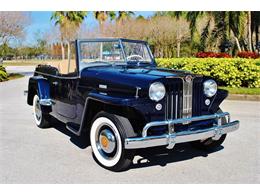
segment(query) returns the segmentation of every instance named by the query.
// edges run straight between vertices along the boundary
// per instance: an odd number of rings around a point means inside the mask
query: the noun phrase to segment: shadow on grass
[[[166,166],[167,164],[177,162],[189,160],[198,157],[207,157],[211,153],[213,153],[221,150],[225,147],[221,146],[211,151],[207,151],[201,150],[194,148],[191,144],[187,143],[177,144],[173,149],[169,150],[164,146],[162,147],[148,148],[144,149],[140,149],[136,151],[136,156],[137,161],[136,161],[131,165],[130,169],[136,169],[154,166]],[[53,118],[53,126],[55,129],[68,136],[73,144],[82,149],[84,149],[91,145],[88,136],[85,134],[78,136],[75,135],[66,128],[65,124],[60,122]]]

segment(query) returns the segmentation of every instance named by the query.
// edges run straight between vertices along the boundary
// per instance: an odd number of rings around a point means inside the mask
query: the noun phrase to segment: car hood
[[[185,71],[166,69],[151,67],[148,68],[144,67],[127,68],[120,66],[116,67],[96,67],[86,68],[81,71],[81,76],[82,80],[86,81],[87,85],[95,86],[95,88],[99,88],[99,85],[106,85],[108,89],[113,90],[121,89],[121,91],[128,91],[134,89],[134,91],[137,87],[146,90],[148,90],[151,83],[159,80],[166,84],[167,78],[183,78],[188,75],[195,75],[189,72]]]

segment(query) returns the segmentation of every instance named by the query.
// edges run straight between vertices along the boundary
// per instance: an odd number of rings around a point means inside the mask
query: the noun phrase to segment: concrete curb
[[[250,101],[260,101],[260,95],[254,95],[238,94],[229,94],[227,99],[230,100],[235,100]]]

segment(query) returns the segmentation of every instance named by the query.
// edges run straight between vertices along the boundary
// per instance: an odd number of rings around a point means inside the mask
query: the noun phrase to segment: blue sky
[[[52,13],[53,12],[44,11],[46,12],[35,11],[34,12],[30,12],[31,20],[31,22],[29,26],[27,27],[26,32],[26,39],[25,43],[31,45],[35,43],[34,37],[35,39],[35,33],[40,32],[45,32],[51,29],[51,26],[55,24],[50,20]],[[93,26],[97,25],[97,21],[94,18],[92,13],[89,13],[87,17],[84,22],[86,23],[86,25],[90,27]],[[135,14],[136,16],[141,15],[145,17],[147,17],[151,16],[154,12],[150,11],[147,11],[143,12],[135,12]]]

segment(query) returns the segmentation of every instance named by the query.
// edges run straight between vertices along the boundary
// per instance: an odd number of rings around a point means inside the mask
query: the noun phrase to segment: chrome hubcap
[[[100,149],[101,149],[106,153],[110,154],[111,153],[115,150],[116,146],[116,139],[113,133],[107,128],[105,129],[103,129],[100,133],[98,142],[99,142]]]
[[[39,100],[38,98],[35,105],[35,111],[34,109],[36,118],[38,121],[41,119],[42,114],[40,105]]]

